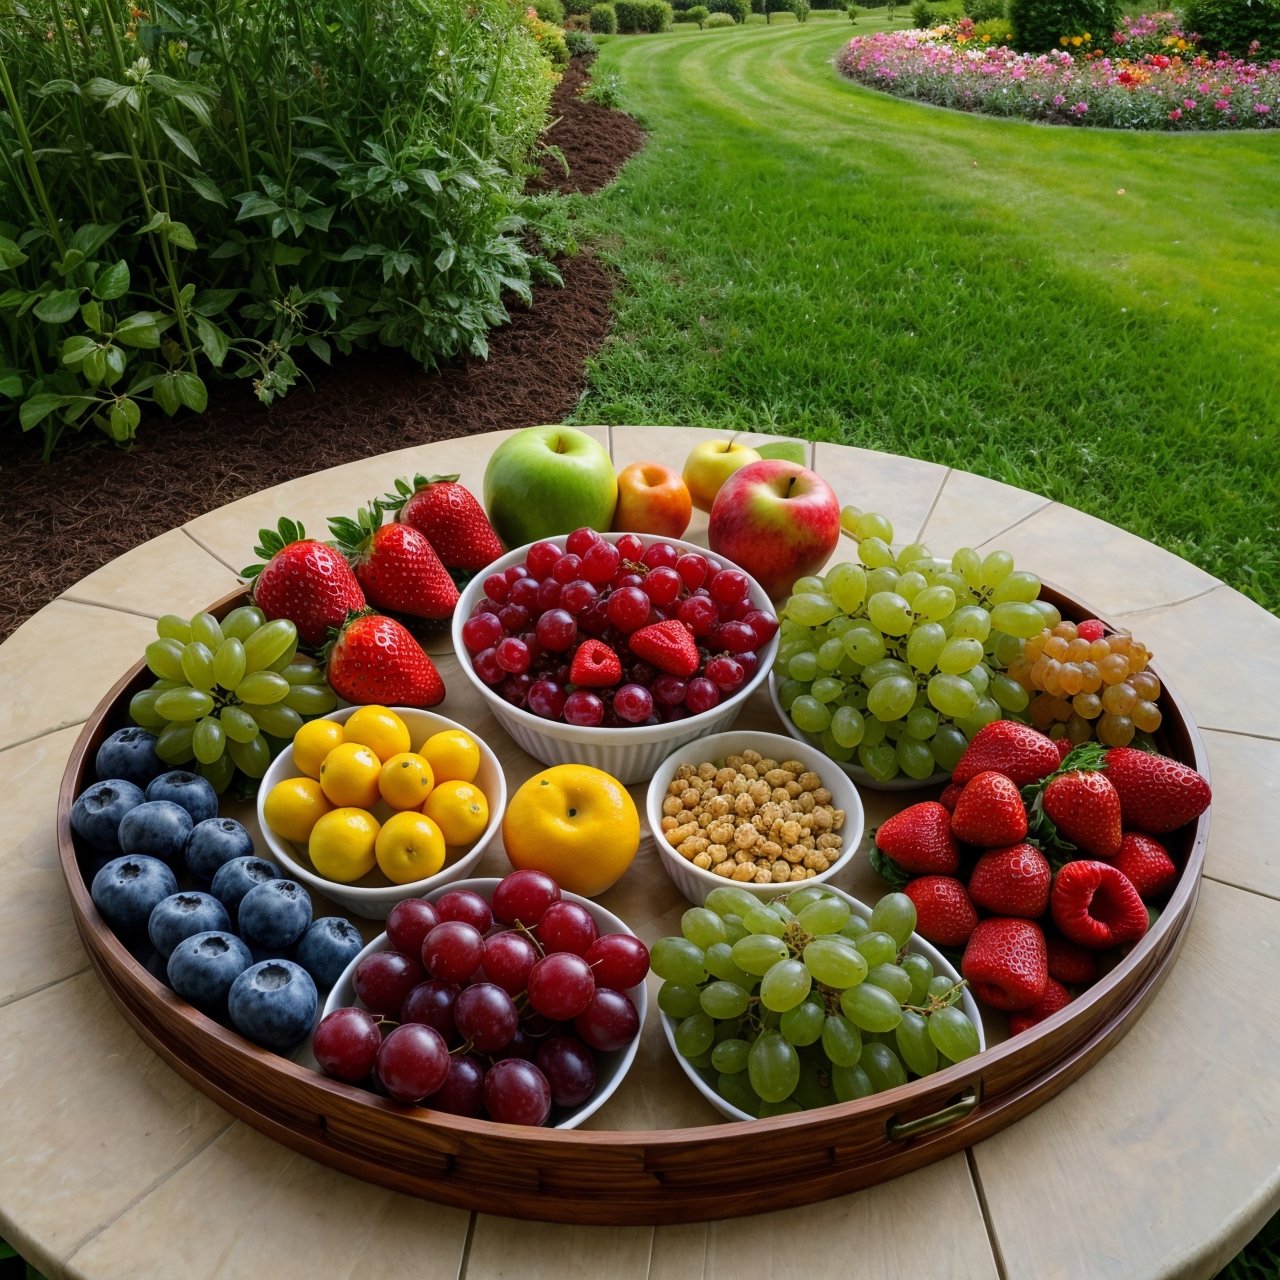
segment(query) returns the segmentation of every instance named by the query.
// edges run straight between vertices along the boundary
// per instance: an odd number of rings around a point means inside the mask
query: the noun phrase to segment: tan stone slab
[[[95,974],[89,971],[0,1008],[0,1183],[0,1234],[39,1266],[62,1258],[203,1147],[230,1122],[225,1112],[191,1088],[148,1049],[116,1011]],[[168,1229],[179,1240],[183,1215],[176,1215]]]
[[[786,1211],[700,1225],[657,1228],[648,1280],[740,1280],[744,1277],[767,1277],[771,1280],[812,1280],[816,1277],[851,1276],[882,1277],[962,1277],[966,1280],[984,1280],[998,1275],[975,1192],[963,1154],[958,1154],[897,1180],[847,1196]],[[761,1186],[761,1202],[768,1203],[768,1186]]]
[[[1248,890],[1280,899],[1280,848],[1274,834],[1280,830],[1280,742],[1205,730],[1214,796],[1204,874]]]
[[[157,617],[170,612],[189,616],[238,586],[238,575],[193,541],[183,530],[177,528],[137,547],[87,576],[63,594],[62,599],[120,609]]]
[[[1212,1275],[1252,1236],[1280,1202],[1280,1075],[1274,1067],[1280,1041],[1257,997],[1280,984],[1280,949],[1273,944],[1280,924],[1280,903],[1205,880],[1184,949],[1159,994],[1123,1040],[1058,1098],[973,1149],[980,1183],[1008,1276],[1055,1280],[1127,1280],[1134,1276]]]
[[[1280,735],[1280,620],[1232,589],[1221,587],[1209,593],[1169,608],[1153,610],[1124,617],[1123,622],[1152,649],[1156,663],[1187,702],[1199,726],[1278,739]]]
[[[1005,531],[1050,503],[1049,499],[970,472],[951,469],[923,530],[921,539],[938,557],[950,557],[958,548],[976,546],[991,539],[998,540]]]
[[[598,1227],[541,1223],[477,1215],[465,1274],[468,1280],[624,1280],[647,1280],[653,1227]]]
[[[337,1172],[290,1151],[239,1122],[80,1249],[68,1263],[67,1276],[100,1280],[182,1276],[186,1280],[315,1280],[319,1277],[413,1277],[423,1280],[453,1280],[460,1272],[470,1214],[400,1195]]]
[[[57,792],[68,757],[79,730],[70,728],[0,752],[0,775],[6,782],[0,793],[0,828],[6,835],[0,847],[0,880],[6,888],[0,899],[0,1006],[37,989],[59,981],[87,967],[89,961],[79,942],[57,853],[55,822]]]
[[[1012,553],[1018,567],[1035,573],[1105,614],[1112,615],[1174,603],[1213,588],[1218,580],[1192,564],[1124,530],[1062,504],[1054,503],[987,541],[982,550],[1002,549]]]
[[[893,524],[895,542],[905,544],[916,540],[942,488],[948,469],[938,464],[869,450],[819,442],[816,447],[814,468],[833,488],[842,506],[849,505],[886,515]],[[838,550],[837,557],[847,558]]]
[[[146,644],[155,636],[153,621],[147,617],[58,600],[43,608],[14,632],[0,647],[0,749],[84,721],[120,676],[141,657]]]

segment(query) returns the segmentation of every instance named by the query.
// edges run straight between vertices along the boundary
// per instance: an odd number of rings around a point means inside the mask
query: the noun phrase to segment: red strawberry
[[[939,796],[938,802],[950,812],[954,810],[956,802],[963,788],[963,784],[952,781],[943,790]]]
[[[241,576],[253,582],[252,598],[268,619],[288,618],[296,624],[301,643],[314,650],[323,645],[330,629],[341,626],[349,613],[366,607],[365,595],[345,559],[332,546],[306,537],[302,524],[281,517],[277,530],[261,529],[256,553],[267,563],[247,566]]]
[[[1040,780],[1057,769],[1060,759],[1057,747],[1050,738],[1027,725],[1011,720],[996,720],[984,726],[972,739],[953,771],[953,782],[965,783],[981,772],[992,770],[1003,774],[1020,787]]]
[[[1066,840],[1083,852],[1104,859],[1113,859],[1120,850],[1122,835],[1120,802],[1114,788],[1105,775],[1095,769],[1080,768],[1054,775],[1045,786],[1040,799],[1044,814],[1054,823],[1061,841]]]
[[[642,627],[630,635],[628,642],[632,654],[665,672],[687,680],[699,667],[699,656],[693,635],[685,624],[674,618]]]
[[[1074,748],[1074,744],[1066,735],[1056,739],[1052,739],[1058,752],[1060,761],[1065,760]]]
[[[1148,926],[1147,911],[1137,891],[1125,875],[1110,863],[1093,860],[1078,860],[1065,864],[1055,877],[1050,898],[1050,908],[1054,922],[1067,939],[1083,947],[1097,950],[1133,942],[1142,937]]]
[[[987,771],[978,774],[967,782],[957,801],[951,817],[952,834],[959,840],[983,847],[999,847],[1018,843],[1028,835],[1027,814],[1017,785],[1002,773]]]
[[[1048,980],[1045,938],[1039,926],[1029,920],[994,917],[980,922],[973,931],[962,957],[961,970],[977,997],[994,1008],[1006,1011],[1029,1009],[1043,997]]]
[[[978,923],[977,913],[963,884],[954,877],[931,875],[912,879],[901,891],[915,904],[917,915],[916,932],[938,946],[957,947],[964,946]]]
[[[991,850],[980,857],[971,874],[968,885],[969,894],[975,904],[998,915],[1035,918],[1043,914],[1047,908],[1052,877],[1050,865],[1041,852],[1032,845],[1024,842],[1013,846]]]
[[[1008,1021],[1009,1030],[1011,1035],[1019,1034],[1052,1015],[1068,1004],[1072,997],[1065,987],[1051,976],[1047,980],[1044,993],[1040,1000],[1028,1010],[1010,1014]]]
[[[610,647],[598,639],[587,639],[579,645],[573,657],[569,678],[570,683],[588,688],[605,687],[617,684],[622,676],[622,667],[618,654]]]
[[[1105,638],[1105,626],[1099,619],[1086,619],[1077,625],[1077,637],[1092,642]]]
[[[445,688],[435,665],[408,630],[395,620],[369,611],[351,617],[343,626],[327,655],[326,677],[336,693],[351,703],[431,707],[443,701]]]
[[[959,851],[950,829],[951,815],[939,802],[925,801],[908,807],[891,817],[877,829],[874,836],[876,852],[872,854],[872,866],[889,884],[902,885],[913,875],[954,875],[959,867]]]
[[[1112,864],[1127,877],[1145,902],[1157,897],[1170,887],[1177,877],[1177,868],[1163,845],[1152,837],[1137,833],[1126,833],[1123,838],[1120,851]]]
[[[1157,835],[1169,832],[1200,816],[1212,801],[1209,782],[1193,769],[1169,758],[1127,747],[1111,749],[1107,754],[1105,765],[1108,777],[1119,796],[1124,828]]]
[[[329,528],[339,548],[348,558],[369,601],[376,607],[427,619],[439,620],[451,617],[459,597],[457,587],[427,538],[407,524],[382,524],[383,512],[377,503],[370,503],[354,518],[330,518]]]
[[[479,571],[504,554],[503,546],[478,500],[458,482],[458,474],[444,476],[415,476],[412,482],[402,479],[395,480],[396,493],[381,501],[386,510],[398,510],[398,520],[418,530],[427,538],[445,565],[473,572]]]
[[[1056,931],[1046,931],[1046,945],[1048,956],[1048,967],[1050,976],[1063,984],[1085,986],[1095,981],[1098,975],[1098,965],[1096,956],[1093,952],[1066,940]]]

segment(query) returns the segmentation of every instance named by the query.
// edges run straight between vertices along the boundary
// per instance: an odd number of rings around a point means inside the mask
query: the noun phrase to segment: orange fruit
[[[392,815],[378,833],[375,848],[376,861],[383,872],[394,884],[405,884],[434,875],[443,866],[446,854],[445,838],[439,828],[431,819],[420,813],[407,811]]]
[[[552,876],[563,889],[591,898],[608,890],[633,862],[641,838],[638,810],[623,784],[604,771],[586,765],[560,764],[533,776],[519,788],[509,802],[503,821],[503,839],[511,865],[518,869],[536,869]]]
[[[320,769],[320,784],[326,796],[335,806],[370,809],[378,802],[381,762],[370,748],[355,742],[346,742],[336,747],[326,755]]]
[[[429,796],[434,785],[434,777],[431,767],[425,759],[413,752],[404,752],[389,758],[382,766],[378,785],[381,798],[394,810],[418,809]]]
[[[375,844],[379,831],[379,823],[369,812],[357,807],[335,808],[318,820],[312,830],[308,844],[308,853],[318,874],[335,882],[350,883],[370,872],[375,864]]]
[[[479,838],[489,823],[490,813],[486,798],[479,788],[468,782],[448,781],[437,786],[427,798],[421,810],[439,826],[448,845],[455,846],[469,845]]]
[[[346,741],[342,724],[332,720],[320,719],[304,723],[294,735],[293,744],[294,763],[301,773],[312,779],[319,779],[322,761],[332,749]]]
[[[263,814],[266,824],[274,833],[291,842],[305,844],[318,820],[333,808],[318,782],[309,777],[295,777],[282,780],[273,787],[264,800]]]
[[[372,704],[357,708],[344,723],[345,740],[350,743],[358,743],[369,747],[378,757],[380,761],[385,761],[398,754],[412,750],[409,731],[402,718],[388,707]]]
[[[436,782],[451,781],[473,782],[478,772],[480,763],[480,752],[475,740],[462,729],[445,729],[429,737],[418,751],[431,765]]]

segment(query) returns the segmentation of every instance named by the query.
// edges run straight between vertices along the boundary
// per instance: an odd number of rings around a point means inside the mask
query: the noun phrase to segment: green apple
[[[498,536],[509,548],[560,535],[584,526],[600,530],[609,530],[617,498],[617,479],[608,451],[586,433],[566,426],[540,426],[523,429],[502,443],[491,456],[483,481],[484,504]]]
[[[696,446],[689,455],[683,468],[683,478],[695,506],[709,513],[722,484],[738,469],[761,458],[756,449],[741,443],[735,438],[729,440],[719,439],[707,441]]]
[[[762,459],[780,459],[804,466],[807,459],[807,446],[804,441],[796,440],[780,440],[754,446]]]

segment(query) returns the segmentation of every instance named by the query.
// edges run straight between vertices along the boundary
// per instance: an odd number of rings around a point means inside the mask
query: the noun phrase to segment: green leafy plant
[[[621,100],[622,82],[618,75],[611,73],[605,75],[594,77],[591,82],[580,94],[581,98],[611,109],[618,109]]]
[[[533,0],[532,6],[540,20],[562,26],[565,19],[566,9],[561,0]]]
[[[590,25],[592,33],[603,34],[612,34],[618,30],[617,17],[613,4],[608,3],[597,3],[592,6],[590,12]]]
[[[995,19],[1004,21],[1005,17],[1005,0],[965,0],[965,14],[977,24]]]
[[[912,25],[919,29],[927,29],[933,27],[937,23],[932,7],[927,0],[914,0],[910,10]]]
[[[704,29],[707,21],[710,15],[709,9],[704,5],[695,5],[687,11],[686,15],[690,21],[696,22],[700,30]]]
[[[1224,50],[1237,57],[1254,56],[1261,60],[1280,57],[1280,0],[1189,0],[1182,17],[1182,27],[1200,35],[1202,49],[1211,55]]]
[[[791,0],[790,7],[796,18],[798,23],[803,23],[807,22],[811,9],[810,0]]]
[[[1008,16],[1014,47],[1022,51],[1038,53],[1059,47],[1062,37],[1088,34],[1093,44],[1102,47],[1116,27],[1119,15],[1119,0],[1009,0]]]
[[[564,37],[568,51],[571,56],[584,56],[593,55],[598,52],[599,46],[597,42],[589,32],[565,28]]]
[[[728,12],[718,11],[710,14],[704,25],[704,29],[711,30],[730,28],[740,24]]]
[[[644,32],[653,33],[671,29],[674,12],[667,0],[615,0],[614,9],[616,14],[618,31],[634,33]]]
[[[751,11],[751,0],[706,0],[706,6],[710,11],[713,19],[716,14],[727,14],[736,25],[745,23]],[[722,27],[722,23],[713,23],[709,20],[707,26]]]

